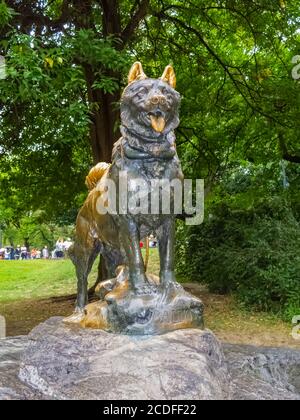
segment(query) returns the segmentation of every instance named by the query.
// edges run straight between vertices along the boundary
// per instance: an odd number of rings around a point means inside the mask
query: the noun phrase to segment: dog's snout
[[[164,113],[163,115],[163,112],[159,109],[156,110],[151,112],[151,114],[155,116],[156,117],[163,117]]]
[[[156,95],[152,97],[151,100],[150,100],[153,105],[165,105],[166,103],[166,98],[162,95]]]

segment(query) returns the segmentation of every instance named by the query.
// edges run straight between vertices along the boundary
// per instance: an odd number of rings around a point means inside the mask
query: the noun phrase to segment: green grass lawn
[[[70,260],[52,260],[48,261],[40,260],[30,261],[0,261],[0,302],[6,302],[17,301],[27,299],[40,299],[68,295],[76,293],[76,278],[74,266]],[[159,262],[157,250],[150,250],[151,262],[151,272],[155,274],[159,274]],[[89,279],[91,287],[95,282],[97,273],[98,261],[96,261]]]
[[[17,301],[27,299],[37,299],[60,296],[76,293],[76,279],[74,267],[70,260],[52,261],[41,261],[0,261],[0,302],[4,302]],[[97,268],[97,264],[95,264],[93,272],[90,277],[91,283],[95,280]]]

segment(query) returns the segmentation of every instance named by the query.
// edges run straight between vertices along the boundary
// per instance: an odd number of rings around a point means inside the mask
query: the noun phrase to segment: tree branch
[[[52,29],[57,30],[61,30],[65,24],[70,23],[70,15],[69,2],[66,0],[63,1],[61,8],[61,14],[58,19],[53,20],[44,14],[42,10],[34,10],[33,5],[27,4],[23,2],[18,2],[10,0],[6,0],[6,4],[14,10],[18,14],[14,17],[13,22],[15,24],[20,24],[24,27],[30,27],[34,25],[43,26]]]
[[[150,0],[141,0],[138,7],[132,17],[128,24],[123,31],[121,35],[121,37],[124,46],[126,45],[133,35],[138,26],[141,21],[141,20],[145,18],[147,14],[149,5],[150,4]]]
[[[247,90],[252,100],[253,98],[251,93],[252,87],[251,89],[246,81],[243,83],[236,79],[234,74],[229,70],[235,68],[238,72],[241,77],[243,75],[240,69],[234,66],[231,66],[225,63],[222,59],[207,42],[204,35],[196,29],[188,25],[183,21],[179,19],[175,16],[171,16],[162,11],[153,15],[159,19],[163,19],[177,25],[186,31],[196,36],[199,41],[219,64],[222,67],[229,78],[250,109],[264,117],[275,122],[282,127],[286,128],[287,126],[275,118],[271,115],[267,114],[263,109],[254,105],[243,90],[241,86],[245,87]]]
[[[283,159],[289,162],[293,163],[300,164],[300,155],[293,155],[289,153],[287,146],[284,140],[283,135],[281,132],[279,135],[279,143],[282,154]]]

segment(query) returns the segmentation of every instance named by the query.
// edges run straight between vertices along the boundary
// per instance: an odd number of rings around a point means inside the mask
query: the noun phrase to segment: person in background
[[[69,237],[64,243],[64,249],[67,253],[68,251],[73,244],[73,243]]]
[[[10,250],[10,260],[15,260],[15,251],[14,247],[11,247]]]
[[[157,248],[157,239],[153,236],[155,235],[151,235],[149,238],[149,244],[150,248]]]
[[[64,239],[59,239],[56,244],[56,256],[59,260],[60,259],[64,257]]]
[[[5,251],[4,259],[7,261],[11,259],[11,253],[10,248],[6,248]]]
[[[45,246],[42,251],[42,258],[45,259],[49,259],[49,251],[47,246]]]
[[[31,252],[31,259],[35,260],[37,257],[37,251],[34,247]]]
[[[1,248],[0,251],[0,260],[4,260],[5,252],[5,248]]]
[[[22,246],[18,245],[15,251],[15,260],[20,260],[21,256],[21,247]]]
[[[26,260],[27,258],[27,248],[25,245],[21,247],[21,258],[22,260]]]
[[[41,259],[42,253],[39,249],[37,250],[36,251],[36,259],[39,260]]]

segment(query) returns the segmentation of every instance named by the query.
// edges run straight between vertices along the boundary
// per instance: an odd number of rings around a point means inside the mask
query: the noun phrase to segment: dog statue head
[[[143,70],[142,64],[137,61],[132,67],[129,73],[128,80],[129,83],[123,94],[121,102],[121,114],[122,126],[129,130],[133,134],[146,138],[154,139],[158,139],[166,135],[177,128],[179,124],[179,118],[180,96],[176,89],[176,76],[172,66],[167,66],[161,78],[157,79],[147,78]]]

